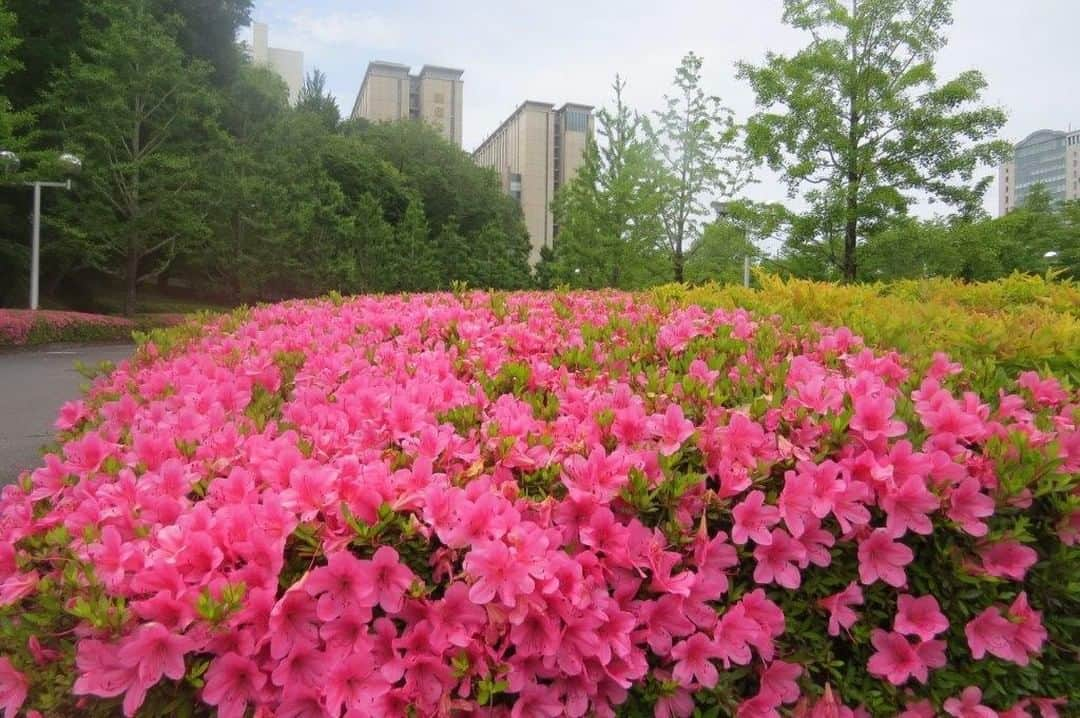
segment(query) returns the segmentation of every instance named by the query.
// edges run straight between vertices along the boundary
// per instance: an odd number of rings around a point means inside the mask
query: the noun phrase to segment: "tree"
[[[721,105],[719,98],[706,95],[701,86],[702,59],[692,52],[685,56],[676,71],[673,95],[665,95],[665,109],[655,113],[655,123],[645,122],[645,128],[655,146],[666,175],[666,201],[661,216],[664,229],[663,251],[670,259],[675,282],[684,280],[685,251],[700,234],[700,220],[705,211],[705,200],[711,196],[731,196],[748,181],[745,158],[737,144],[739,133],[731,110]]]
[[[326,89],[326,74],[315,67],[312,72],[308,73],[299,91],[296,108],[298,111],[312,113],[320,118],[328,129],[334,130],[340,122],[340,112],[336,100]]]
[[[662,255],[656,250],[664,231],[661,217],[665,199],[661,168],[643,131],[642,119],[623,102],[624,81],[617,75],[613,84],[614,106],[612,110],[602,109],[597,113],[597,125],[601,143],[589,139],[583,163],[572,180],[559,189],[553,204],[555,219],[559,227],[552,252],[545,254],[545,272],[550,276],[545,281],[581,287],[615,287],[629,289],[647,286],[663,274]]]
[[[741,283],[745,258],[749,256],[754,263],[761,254],[749,237],[746,228],[728,219],[719,219],[704,227],[701,237],[687,253],[685,270],[687,282],[696,283],[711,281],[732,284]]]
[[[209,62],[214,67],[214,78],[218,86],[227,86],[233,79],[242,62],[242,57],[235,40],[239,28],[250,24],[254,0],[154,0],[154,5],[159,18],[178,17],[182,22],[174,26],[174,36],[185,53],[191,57]]]
[[[991,177],[974,178],[980,164],[998,164],[1009,152],[1008,144],[993,140],[1007,118],[1001,109],[978,105],[986,83],[981,73],[971,70],[940,84],[935,69],[935,55],[945,44],[944,28],[951,23],[951,0],[784,0],[783,22],[811,34],[811,43],[790,58],[769,52],[763,66],[739,63],[739,76],[748,80],[762,110],[748,122],[748,145],[753,155],[784,174],[791,195],[804,186],[815,188],[806,195],[812,212],[832,220],[842,216],[842,248],[836,261],[846,281],[857,278],[857,244],[905,213],[920,192],[968,212],[980,202]]]
[[[152,14],[148,0],[105,2],[97,10],[100,16],[83,24],[86,48],[53,83],[44,97],[43,110],[62,123],[64,143],[81,148],[87,170],[79,181],[78,200],[67,212],[69,225],[78,227],[87,239],[87,257],[98,270],[122,277],[125,289],[124,312],[129,315],[135,312],[137,284],[162,272],[176,255],[180,243],[194,242],[205,236],[205,215],[198,155],[214,128],[210,121],[214,116],[213,98],[207,89],[208,64],[187,58],[173,39],[176,20],[160,21]]]

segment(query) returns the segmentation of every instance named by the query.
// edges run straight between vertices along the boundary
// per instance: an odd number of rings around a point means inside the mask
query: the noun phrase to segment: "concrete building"
[[[269,66],[283,78],[289,89],[289,100],[291,104],[295,104],[304,79],[304,70],[303,53],[299,51],[268,47],[268,26],[263,23],[254,22],[253,28],[252,59],[254,63]]]
[[[534,266],[539,262],[541,248],[550,247],[557,230],[550,204],[558,188],[572,179],[583,162],[585,149],[594,129],[592,106],[568,103],[557,109],[553,104],[526,100],[472,153],[478,165],[494,168],[499,174],[504,190],[518,201],[522,209],[532,246],[529,262]]]
[[[1055,201],[1080,199],[1080,131],[1058,131],[1042,129],[1031,134],[1015,146],[1013,159],[999,167],[999,217],[1023,204],[1032,187],[1041,183]]]
[[[372,61],[368,66],[351,113],[351,118],[362,118],[375,122],[390,122],[405,119],[420,119],[435,127],[447,139],[460,147],[462,142],[463,70],[425,64],[417,75],[412,75],[408,66],[392,62]]]

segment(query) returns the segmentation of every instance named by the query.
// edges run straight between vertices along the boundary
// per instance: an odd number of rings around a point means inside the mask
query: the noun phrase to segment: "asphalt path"
[[[14,481],[21,471],[41,466],[41,447],[53,440],[52,426],[63,403],[81,397],[80,388],[87,380],[74,369],[77,361],[93,367],[104,361],[117,362],[130,356],[135,348],[129,344],[55,344],[32,348],[0,351],[0,485]]]

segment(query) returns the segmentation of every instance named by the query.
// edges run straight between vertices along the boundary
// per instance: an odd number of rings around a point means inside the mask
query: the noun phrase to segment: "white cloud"
[[[338,48],[359,47],[377,49],[395,49],[401,47],[403,34],[394,22],[380,15],[357,12],[342,12],[320,13],[304,10],[285,18],[283,26],[274,29],[275,34],[295,46],[310,49],[317,47],[328,48]]]

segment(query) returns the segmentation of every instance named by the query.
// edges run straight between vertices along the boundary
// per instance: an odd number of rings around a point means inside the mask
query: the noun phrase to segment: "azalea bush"
[[[183,315],[167,314],[144,316],[134,320],[123,317],[70,311],[10,309],[0,308],[0,347],[34,345],[57,342],[113,341],[130,340],[133,331],[158,326],[170,326],[183,322]]]
[[[1080,711],[1080,402],[1069,380],[1024,371],[993,395],[973,392],[962,367],[940,350],[916,369],[904,355],[872,349],[847,328],[788,327],[782,319],[621,294],[457,294],[288,302],[145,336],[137,354],[60,411],[58,450],[4,491],[0,505],[0,709],[30,715],[253,716],[636,716],[1052,718]]]
[[[874,348],[902,351],[914,368],[921,371],[941,349],[963,364],[965,378],[983,394],[993,394],[1027,370],[1068,378],[1074,386],[1080,385],[1080,283],[1017,274],[995,282],[969,283],[945,279],[912,280],[864,285],[843,285],[758,274],[754,277],[761,289],[748,290],[738,286],[707,285],[688,289],[675,285],[660,288],[654,293],[664,300],[709,307],[747,308],[764,315],[779,314],[790,328],[819,323],[829,326],[847,326]]]

